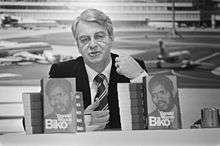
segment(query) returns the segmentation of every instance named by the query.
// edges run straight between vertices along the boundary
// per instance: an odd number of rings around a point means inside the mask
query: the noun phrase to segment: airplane
[[[165,46],[163,40],[158,40],[160,52],[161,53],[157,56],[157,60],[153,60],[145,61],[145,64],[150,67],[157,68],[174,68],[187,69],[196,67],[206,69],[212,69],[216,66],[215,65],[210,63],[204,62],[204,59],[193,60],[192,55],[188,50],[176,51],[170,51],[170,52],[165,50]]]
[[[43,64],[46,64],[53,63],[56,59],[53,54],[52,52],[52,48],[50,45],[50,44],[42,42],[23,43],[12,42],[6,41],[1,41],[0,44],[0,64],[4,65],[13,64],[11,63],[23,64],[20,62],[35,62]]]
[[[173,27],[173,23],[171,22],[154,22],[147,20],[149,21],[148,24],[149,27],[159,29],[157,30],[162,29],[160,30],[167,29],[171,29]],[[178,27],[178,23],[175,23],[175,27]]]
[[[159,43],[160,53],[157,57],[158,60],[162,60],[169,63],[179,63],[187,61],[192,60],[192,56],[190,52],[188,50],[178,51],[167,52],[165,49],[164,42],[161,40],[159,40],[158,43]]]
[[[26,51],[30,52],[31,53],[43,53],[44,50],[52,50],[51,45],[47,43],[43,42],[35,42],[25,43],[21,43],[5,41],[1,41],[0,44],[0,56],[9,56],[19,52]]]
[[[25,29],[32,29],[38,27],[46,27],[50,28],[52,27],[56,27],[59,25],[55,22],[57,21],[49,20],[42,20],[27,18],[21,17],[5,14],[1,14],[1,20],[2,18],[1,27],[4,28],[8,26],[9,27],[19,27]]]

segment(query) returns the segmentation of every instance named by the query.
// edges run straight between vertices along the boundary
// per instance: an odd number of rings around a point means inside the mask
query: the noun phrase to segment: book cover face
[[[42,82],[43,99],[44,125],[44,133],[53,133],[72,132],[76,132],[76,102],[75,95],[76,91],[75,80],[74,78],[44,78]]]
[[[148,121],[148,129],[177,129],[181,128],[181,121],[180,117],[181,117],[180,113],[179,100],[177,86],[177,81],[175,76],[155,75],[156,76],[151,76],[147,77],[146,81],[147,93]]]

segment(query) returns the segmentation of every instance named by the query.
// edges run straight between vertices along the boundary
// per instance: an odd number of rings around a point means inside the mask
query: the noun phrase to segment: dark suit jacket
[[[76,79],[76,90],[79,91],[83,92],[84,108],[85,108],[91,104],[91,97],[89,83],[88,77],[83,59],[82,57],[78,57],[77,59],[64,62],[61,62],[57,64],[53,64],[50,70],[49,74],[51,78],[68,78],[75,77]],[[110,75],[109,86],[108,91],[108,102],[110,111],[109,128],[113,129],[114,128],[121,128],[119,112],[118,98],[117,87],[117,83],[129,83],[130,79],[124,76],[117,73],[116,70],[115,63],[115,59],[118,55],[115,54],[111,54],[112,60],[112,65]],[[140,65],[142,68],[146,70],[145,66],[143,61],[137,60],[136,60]]]

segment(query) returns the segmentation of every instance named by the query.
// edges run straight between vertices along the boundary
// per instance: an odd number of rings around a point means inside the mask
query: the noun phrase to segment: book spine
[[[43,116],[42,107],[43,109],[42,101],[42,97],[41,93],[23,93],[22,96],[23,103],[24,107],[24,111],[25,121],[24,120],[26,134],[32,134],[39,133],[43,133]]]
[[[147,93],[147,77],[143,77],[143,101],[144,111],[145,125],[146,123],[145,128],[148,129],[148,108]]]
[[[83,98],[83,94],[84,93],[80,92],[77,91],[75,95],[76,101],[76,108],[77,124],[77,132],[85,132],[86,128],[85,127],[84,112]]]

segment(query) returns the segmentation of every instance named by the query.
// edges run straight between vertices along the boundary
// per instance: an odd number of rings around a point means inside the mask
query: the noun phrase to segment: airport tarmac
[[[166,44],[167,50],[182,50],[186,49],[190,51],[193,55],[193,59],[198,59],[206,57],[212,54],[220,51],[220,50],[218,38],[220,38],[220,32],[211,31],[195,32],[185,31],[181,33],[185,39],[176,38],[172,38],[166,37],[168,32],[164,32],[142,31],[136,30],[130,31],[124,31],[120,30],[115,33],[115,41],[113,52],[121,54],[131,55],[144,60],[148,60],[155,59],[159,51],[158,47],[157,40],[163,38]],[[77,49],[74,44],[72,35],[70,30],[66,28],[67,29],[43,30],[31,30],[25,31],[19,30],[18,34],[14,29],[11,33],[9,29],[0,39],[4,40],[20,42],[35,42],[42,41],[49,42],[53,48],[54,54],[72,54],[76,58],[79,54]],[[195,68],[183,70],[181,69],[174,69],[170,68],[166,69],[149,68],[149,73],[160,72],[164,72],[167,74],[173,74],[177,75],[180,83],[180,87],[189,87],[220,88],[220,76],[216,72],[220,71],[217,69],[220,65],[220,55],[209,59],[208,61],[216,65],[215,73],[214,75],[214,70],[208,70],[204,68]],[[47,77],[51,65],[42,65],[34,63],[34,64],[22,66],[15,65],[5,66],[0,66],[0,78],[1,82],[0,85],[13,84],[12,81],[16,82],[16,80],[38,80],[43,77]]]

